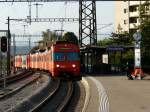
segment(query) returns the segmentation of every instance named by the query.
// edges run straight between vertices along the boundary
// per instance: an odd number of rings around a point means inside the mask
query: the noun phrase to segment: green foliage
[[[128,60],[129,59],[134,59],[134,51],[132,50],[127,51],[124,55],[123,58]]]
[[[104,46],[109,45],[133,45],[134,41],[133,43],[133,34],[132,33],[122,32],[118,33],[120,34],[114,33],[112,33],[111,38],[106,39],[98,41],[98,45]]]
[[[141,23],[139,27],[140,30],[142,35],[142,47],[149,46],[150,40],[150,13],[149,15],[150,9],[150,5],[149,1],[145,1],[145,3],[140,5],[139,11],[140,13],[140,19]]]
[[[140,30],[141,28],[142,40],[142,46],[144,47],[149,46],[150,42],[150,21],[145,21],[142,25],[141,23]]]
[[[131,46],[134,45],[133,34],[130,33],[130,34],[126,32],[120,32],[119,34],[113,33],[112,32],[112,37],[110,38],[98,41],[98,45],[104,46],[113,45],[122,45],[129,46],[127,45]],[[115,56],[115,64],[120,65],[126,65],[127,62],[133,65],[134,63],[134,51],[132,50],[131,50],[124,52],[122,55],[123,56],[121,61],[121,53],[122,52],[110,52],[109,55],[109,59],[111,60],[109,60],[112,65],[114,62],[114,54]]]
[[[133,43],[133,37],[132,36],[133,34],[125,32],[122,32],[118,34],[114,33],[112,33],[112,38],[111,39],[114,45],[132,45]]]
[[[98,41],[98,45],[102,46],[111,45],[112,44],[112,40],[106,38],[103,40]]]
[[[150,11],[150,1],[147,1],[143,4],[141,4],[139,9],[140,15],[140,19],[141,23],[139,27],[142,37],[141,45],[142,51],[141,49],[142,53],[142,64],[145,66],[150,65],[149,61],[150,59],[150,14],[148,14]]]
[[[72,32],[68,32],[63,35],[64,36],[58,35],[54,32],[52,32],[48,30],[45,32],[43,32],[43,41],[45,42],[49,41],[53,41],[54,42],[58,40],[61,41],[61,40],[64,41],[71,42],[77,44],[78,44],[78,40],[76,35]]]
[[[73,43],[78,44],[78,40],[76,35],[72,32],[68,32],[64,34],[62,38],[62,40]]]
[[[139,9],[140,19],[141,24],[142,24],[146,21],[149,21],[150,20],[149,16],[150,18],[150,13],[149,15],[150,9],[150,1],[145,1],[144,3],[140,5]]]
[[[7,59],[4,59],[0,60],[0,66],[3,65],[1,66],[6,66],[7,64]]]
[[[150,63],[149,59],[150,61],[150,21],[145,22],[147,21],[143,22],[143,25],[142,23],[140,27],[141,27],[142,40],[141,43],[142,52],[142,56],[143,60],[142,61],[143,65],[150,65],[149,61]]]

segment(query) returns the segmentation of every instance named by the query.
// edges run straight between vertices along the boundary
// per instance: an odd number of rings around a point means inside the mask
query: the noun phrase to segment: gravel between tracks
[[[47,84],[49,80],[48,81],[49,77],[45,75],[43,76],[34,83],[33,83],[30,85],[26,87],[11,97],[0,100],[0,112],[5,112],[9,109],[10,111],[12,107],[13,108],[23,102],[24,100],[33,95],[42,89]],[[14,86],[16,87],[21,85],[19,84],[23,83],[23,82],[20,83],[16,83]]]
[[[86,93],[85,92],[85,88],[81,82],[75,82],[75,87],[73,97],[71,100],[71,101],[68,107],[65,111],[66,112],[82,112],[83,106],[84,106]]]
[[[59,89],[52,99],[42,108],[43,109],[39,111],[42,112],[56,112],[57,106],[59,106],[59,105],[62,101],[62,99],[63,101],[65,96],[66,96],[67,87],[67,83],[65,82],[61,82],[61,85]]]

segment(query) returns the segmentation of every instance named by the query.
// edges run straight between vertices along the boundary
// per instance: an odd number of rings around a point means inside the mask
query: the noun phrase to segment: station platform
[[[95,78],[101,82],[107,93],[110,105],[110,112],[150,112],[150,105],[149,107],[150,101],[150,91],[149,87],[150,83],[150,75],[148,75],[142,80],[129,80],[128,81],[127,76],[112,75],[106,76],[105,75],[101,76],[98,74],[93,77]]]

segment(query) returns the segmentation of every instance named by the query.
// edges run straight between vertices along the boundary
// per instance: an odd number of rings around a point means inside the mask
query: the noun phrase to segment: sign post
[[[141,39],[142,37],[140,32],[136,32],[136,34],[135,32],[133,36],[135,41],[134,54],[134,70],[132,74],[131,75],[133,79],[141,79],[145,77],[145,76],[142,70],[141,65],[141,49],[140,45],[141,43]]]

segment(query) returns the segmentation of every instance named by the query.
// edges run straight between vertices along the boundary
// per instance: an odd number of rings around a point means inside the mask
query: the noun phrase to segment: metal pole
[[[0,74],[2,77],[2,52],[0,50],[0,55],[1,61],[0,65],[1,63],[0,67],[1,71],[0,69],[1,74]],[[1,45],[1,40],[0,43]],[[0,37],[0,39],[1,39],[1,38]]]
[[[5,74],[3,70],[2,73],[4,76],[4,90],[6,87],[6,72]],[[8,72],[7,71],[7,73],[8,73]]]
[[[81,48],[82,46],[82,11],[83,13],[82,8],[82,0],[79,0],[79,44]],[[85,54],[85,53],[84,52],[84,54]]]
[[[24,29],[24,36],[26,33],[26,29],[25,29],[27,25],[23,25]]]
[[[93,43],[92,38],[93,34],[92,36],[91,24],[91,19],[89,19],[90,29],[89,28],[90,32],[89,30],[90,34],[90,45],[92,45],[92,41]]]
[[[36,19],[38,19],[38,7],[39,5],[43,5],[44,4],[39,4],[38,3],[34,4],[36,7]]]
[[[8,16],[8,45],[7,58],[7,75],[10,75],[10,45],[11,47],[10,42],[11,44],[10,40],[11,41],[10,28],[10,20]]]
[[[13,63],[14,61],[13,66],[13,70],[15,74],[16,71],[15,66],[15,62],[16,50],[15,37],[15,33],[13,36],[13,42],[14,54],[14,58]]]
[[[36,2],[36,17],[38,20],[38,4]]]
[[[29,2],[29,22],[31,26],[31,2]]]
[[[31,38],[29,36],[29,52],[31,48]]]

